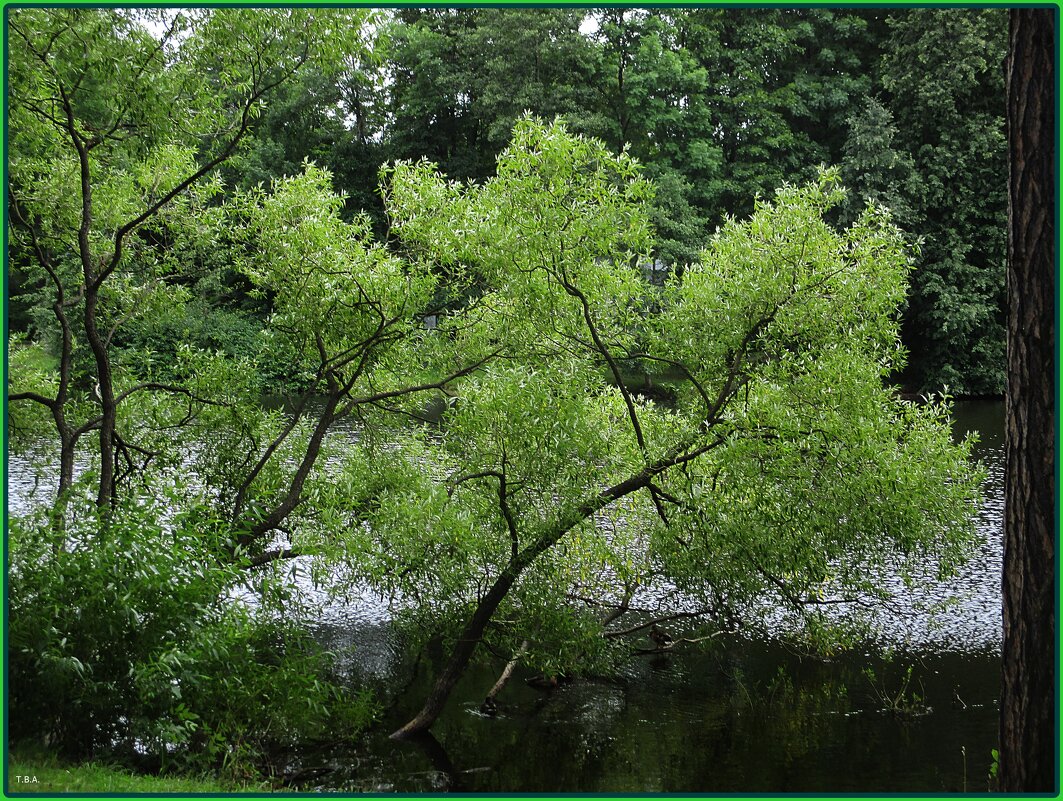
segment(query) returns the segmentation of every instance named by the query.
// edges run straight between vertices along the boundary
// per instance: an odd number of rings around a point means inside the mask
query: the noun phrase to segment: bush
[[[332,674],[333,655],[320,649],[296,624],[276,618],[266,607],[250,607],[234,599],[232,591],[246,576],[228,557],[225,545],[192,524],[192,515],[175,516],[160,504],[139,502],[118,506],[105,524],[93,511],[71,512],[63,535],[36,521],[11,520],[8,659],[11,740],[44,743],[73,758],[137,753],[154,757],[163,768],[171,764],[190,769],[260,767],[274,750],[302,741],[353,734],[368,723],[374,712],[368,695],[343,688]]]

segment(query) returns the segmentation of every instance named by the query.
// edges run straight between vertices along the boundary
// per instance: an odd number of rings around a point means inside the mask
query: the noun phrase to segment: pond
[[[712,648],[633,657],[617,676],[600,680],[576,680],[547,692],[527,686],[520,668],[499,696],[499,714],[483,716],[478,707],[502,666],[481,666],[468,670],[427,741],[396,743],[386,736],[415,713],[426,695],[442,654],[431,654],[416,662],[407,654],[382,602],[370,593],[330,606],[323,618],[313,622],[316,635],[326,646],[343,652],[352,681],[375,686],[386,709],[381,725],[361,740],[291,753],[283,772],[288,788],[302,791],[351,792],[818,792],[984,792],[998,730],[1001,536],[1003,504],[1003,403],[996,401],[969,401],[956,404],[956,432],[979,431],[978,458],[987,466],[986,499],[979,522],[987,542],[963,573],[946,586],[927,583],[912,597],[897,599],[913,608],[955,593],[960,600],[933,617],[888,614],[877,621],[877,643],[828,660],[795,653],[778,641],[736,637],[715,641]],[[26,459],[10,457],[9,504],[14,511],[31,502],[34,470]]]
[[[412,668],[377,599],[370,595],[333,610],[317,627],[319,638],[334,648],[353,647],[351,672],[382,686],[388,707],[382,727],[363,741],[300,754],[289,767],[291,786],[304,790],[360,792],[862,792],[985,792],[998,726],[1001,539],[1003,512],[1003,403],[996,401],[967,401],[956,404],[955,431],[979,431],[978,457],[989,470],[979,524],[987,541],[964,571],[946,586],[929,583],[901,602],[917,607],[955,593],[958,602],[932,617],[887,614],[878,621],[878,643],[858,652],[826,660],[796,654],[779,642],[733,638],[707,649],[634,658],[614,680],[577,680],[545,693],[526,685],[520,669],[499,697],[500,711],[494,718],[480,714],[479,705],[501,666],[469,670],[425,743],[395,743],[386,736],[416,712],[435,674],[431,661]]]

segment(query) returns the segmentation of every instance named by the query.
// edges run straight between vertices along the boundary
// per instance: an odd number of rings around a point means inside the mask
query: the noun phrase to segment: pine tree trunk
[[[1055,9],[1012,9],[1009,54],[1006,68],[1010,175],[1008,269],[1008,361],[1003,616],[1004,628],[999,777],[1004,792],[1050,792],[1057,789],[1055,715],[1056,706],[1055,445],[1056,328],[1055,169]]]

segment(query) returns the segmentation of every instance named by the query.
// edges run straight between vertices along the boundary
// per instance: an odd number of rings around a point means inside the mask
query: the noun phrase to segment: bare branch
[[[277,561],[295,558],[305,555],[304,553],[296,549],[290,548],[282,548],[266,551],[250,559],[248,563],[245,565],[245,569],[251,569],[263,566]]]
[[[114,402],[117,405],[130,396],[138,392],[148,390],[155,390],[184,395],[191,400],[205,405],[222,406],[228,406],[224,402],[202,397],[185,387],[157,382],[141,382],[123,391],[115,397]]]
[[[496,350],[479,360],[456,371],[437,381],[393,390],[379,392],[372,395],[351,399],[345,407],[341,415],[345,413],[355,406],[362,404],[371,404],[394,397],[432,390],[442,390],[451,382],[474,372],[493,358],[499,355],[500,350]]]
[[[627,636],[663,623],[675,620],[696,618],[713,614],[717,611],[712,608],[706,608],[696,611],[681,611],[662,616],[656,618],[622,630],[603,632],[602,636],[606,638],[611,639]]]
[[[11,402],[23,400],[31,400],[43,405],[51,409],[57,403],[57,399],[52,399],[35,392],[29,391],[13,393],[8,395],[8,401]]]

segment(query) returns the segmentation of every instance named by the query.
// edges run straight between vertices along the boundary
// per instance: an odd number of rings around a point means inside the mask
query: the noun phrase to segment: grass
[[[172,793],[177,794],[203,793],[208,794],[244,793],[263,794],[271,791],[268,785],[237,784],[207,777],[161,776],[135,774],[127,769],[93,762],[73,764],[63,763],[51,754],[17,751],[8,754],[8,778],[7,793],[51,794],[55,793],[150,794]]]

